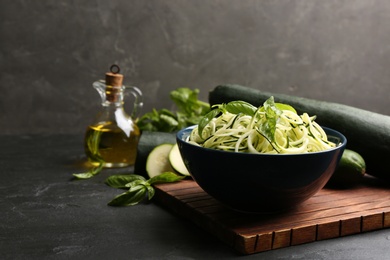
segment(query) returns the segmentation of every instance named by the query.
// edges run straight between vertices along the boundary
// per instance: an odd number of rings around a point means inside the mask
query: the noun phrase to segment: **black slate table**
[[[104,180],[113,173],[131,173],[133,168],[106,170],[89,180],[77,181],[72,180],[72,172],[83,172],[86,168],[81,135],[32,135],[14,136],[0,136],[0,259],[230,259],[234,258],[255,259],[390,259],[390,230],[388,229],[296,246],[245,256],[240,255],[214,237],[191,222],[151,202],[129,207],[107,207],[107,202],[122,191],[105,186]]]

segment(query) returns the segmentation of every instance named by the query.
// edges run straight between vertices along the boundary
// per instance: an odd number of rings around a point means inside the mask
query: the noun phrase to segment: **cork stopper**
[[[110,68],[110,72],[107,72],[106,75],[106,85],[112,86],[115,87],[122,86],[123,82],[123,75],[118,73],[120,72],[120,70],[119,66],[114,64]]]
[[[110,72],[106,72],[106,97],[107,101],[113,102],[117,102],[121,100],[122,87],[123,81],[123,75],[119,74],[120,70],[119,66],[114,64],[110,68]]]

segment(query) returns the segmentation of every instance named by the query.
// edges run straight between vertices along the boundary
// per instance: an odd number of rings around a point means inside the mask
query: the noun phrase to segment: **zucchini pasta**
[[[273,97],[270,97],[262,107],[257,108],[243,101],[233,101],[227,104],[216,105],[212,111],[193,129],[189,137],[189,142],[207,148],[236,152],[253,153],[282,154],[296,154],[314,152],[326,150],[336,147],[336,144],[328,140],[327,136],[323,129],[315,121],[316,116],[309,116],[306,112],[299,116],[293,107],[284,104],[274,103]]]

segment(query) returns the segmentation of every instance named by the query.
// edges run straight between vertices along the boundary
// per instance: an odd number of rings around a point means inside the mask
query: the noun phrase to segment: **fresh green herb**
[[[98,131],[96,131],[88,138],[87,142],[87,146],[91,152],[91,159],[99,163],[99,165],[90,169],[89,171],[82,173],[74,173],[73,176],[77,179],[88,179],[94,176],[100,172],[103,168],[104,164],[104,161],[101,156],[99,152],[99,145],[102,132]]]
[[[133,188],[130,188],[129,191],[128,191],[117,196],[107,204],[110,206],[130,206],[135,205],[142,201],[144,198],[146,193],[146,189],[145,185],[140,185]]]
[[[229,112],[234,114],[238,114],[241,113],[247,115],[252,116],[256,113],[257,107],[254,106],[244,101],[233,101],[224,105],[224,109]]]
[[[176,182],[185,178],[185,176],[180,176],[172,172],[166,172],[151,178],[146,182],[150,184],[150,185],[162,183],[169,183]]]
[[[170,93],[170,97],[177,106],[177,111],[172,111],[165,109],[158,110],[154,109],[140,117],[140,118],[137,122],[138,127],[142,130],[166,132],[174,132],[191,125],[198,124],[201,118],[210,111],[210,107],[208,103],[198,100],[199,89],[192,90],[188,88],[178,88]]]
[[[94,167],[88,171],[83,173],[74,173],[73,176],[77,179],[87,179],[91,178],[96,175],[103,169],[104,163],[102,160],[97,167]]]
[[[203,130],[209,122],[221,112],[219,108],[215,108],[205,115],[200,121],[198,125],[198,129],[200,137],[203,138],[202,136]]]
[[[265,113],[266,119],[263,124],[260,125],[259,130],[262,134],[264,136],[273,143],[275,143],[275,139],[276,123],[282,112],[282,111],[275,106],[274,99],[272,95],[269,99],[264,102],[263,106]]]
[[[174,173],[170,172],[166,172],[152,178],[148,180],[141,176],[133,174],[127,175],[113,175],[107,178],[105,182],[108,185],[115,188],[128,189],[127,191],[117,196],[107,204],[113,206],[130,206],[135,205],[144,200],[147,194],[148,200],[152,199],[155,193],[155,190],[152,185],[159,183],[163,183],[176,182],[182,180],[186,176],[179,176]]]
[[[146,181],[146,180],[143,176],[132,174],[128,175],[113,175],[109,177],[105,180],[105,183],[111,187],[121,189],[130,187],[128,185],[129,183],[133,183],[134,181],[139,180]]]

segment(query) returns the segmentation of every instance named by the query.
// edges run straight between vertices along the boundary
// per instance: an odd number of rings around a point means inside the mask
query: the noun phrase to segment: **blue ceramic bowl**
[[[262,213],[269,213],[287,210],[307,200],[323,188],[333,174],[345,148],[347,140],[342,134],[329,128],[323,127],[328,136],[329,140],[341,144],[335,148],[326,151],[302,154],[252,154],[223,151],[205,148],[188,143],[186,140],[195,125],[181,130],[177,134],[177,142],[185,164],[192,177],[203,190],[226,206],[239,211]]]

